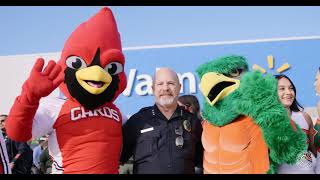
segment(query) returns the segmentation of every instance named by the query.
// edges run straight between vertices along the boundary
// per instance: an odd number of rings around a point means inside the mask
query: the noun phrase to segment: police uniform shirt
[[[194,167],[197,165],[202,165],[203,149],[201,142],[202,127],[199,119],[194,115],[182,109],[178,106],[169,121],[160,111],[156,105],[153,106],[144,108],[129,118],[129,119],[123,127],[123,145],[121,158],[120,162],[125,163],[133,154],[134,164],[134,173],[141,174],[139,173],[166,174],[187,174],[194,173]],[[177,146],[176,142],[180,135],[175,130],[181,128],[182,134],[183,144],[182,148]]]

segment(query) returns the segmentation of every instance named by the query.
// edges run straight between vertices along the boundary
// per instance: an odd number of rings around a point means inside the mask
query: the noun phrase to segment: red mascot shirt
[[[52,173],[88,173],[92,174],[109,173],[118,173],[118,163],[121,150],[122,138],[122,133],[121,129],[122,121],[121,115],[118,109],[115,105],[108,103],[93,110],[87,110],[77,103],[71,101],[59,99],[44,98],[40,101],[40,105],[33,121],[32,130],[32,137],[38,137],[44,134],[49,134],[49,150],[50,154],[53,158]]]

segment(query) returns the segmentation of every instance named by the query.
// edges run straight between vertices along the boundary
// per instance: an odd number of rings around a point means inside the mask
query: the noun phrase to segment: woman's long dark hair
[[[179,103],[180,102],[184,105],[188,107],[189,108],[190,106],[192,110],[195,115],[201,120],[202,120],[202,118],[200,114],[200,107],[199,102],[196,96],[192,95],[183,95],[178,98]]]
[[[294,112],[304,111],[302,110],[304,110],[303,106],[301,106],[298,102],[296,96],[297,98],[296,88],[294,84],[289,77],[283,74],[278,74],[280,75],[274,75],[274,76],[278,81],[283,78],[286,78],[291,84],[293,88],[295,95],[294,100],[291,106],[290,105],[290,110]]]

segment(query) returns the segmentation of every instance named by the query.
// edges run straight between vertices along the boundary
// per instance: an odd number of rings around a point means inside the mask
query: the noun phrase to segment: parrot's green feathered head
[[[226,76],[231,76],[238,72],[239,70],[240,69],[246,71],[248,71],[248,65],[245,58],[241,56],[237,56],[234,55],[230,56],[226,56],[218,58],[212,61],[210,61],[206,63],[199,66],[197,70],[198,75],[201,77],[205,74],[209,72],[213,72],[221,74],[223,74]]]
[[[240,83],[240,78],[242,74],[248,70],[248,65],[244,57],[238,56],[228,56],[220,58],[202,65],[197,69],[197,72],[201,78],[200,88],[208,103],[208,104],[213,105],[227,96],[239,87]]]
[[[240,115],[244,114],[245,108],[252,109],[252,113],[256,112],[255,108],[261,108],[255,104],[254,107],[250,106],[250,101],[246,101],[246,99],[253,99],[256,97],[262,99],[266,99],[261,97],[264,93],[264,91],[271,91],[276,92],[276,80],[272,77],[267,78],[268,83],[258,83],[261,81],[266,82],[266,80],[260,72],[248,72],[248,65],[245,58],[241,56],[231,55],[233,56],[226,56],[215,59],[199,66],[197,72],[201,80],[200,85],[200,89],[205,98],[203,113],[204,118],[216,126],[222,126],[228,124]],[[278,100],[275,95],[272,100]],[[259,84],[259,87],[255,86]]]
[[[198,67],[197,72],[201,80],[200,89],[205,98],[203,113],[204,118],[214,125],[221,126],[227,124],[237,117],[239,114],[233,111],[231,107],[237,99],[234,97],[234,93],[239,87],[241,82],[240,79],[244,73],[248,71],[248,65],[245,58],[241,56],[227,56],[218,58],[201,65]]]

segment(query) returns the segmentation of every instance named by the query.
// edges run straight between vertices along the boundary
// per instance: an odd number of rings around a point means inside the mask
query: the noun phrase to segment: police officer
[[[179,107],[177,101],[181,86],[177,74],[169,68],[161,68],[155,73],[152,87],[155,100],[155,106],[142,108],[139,112],[130,117],[123,127],[123,145],[120,163],[125,163],[133,154],[133,174],[144,174],[148,173],[157,174],[193,174],[196,166],[202,164],[203,150],[201,139],[202,128],[200,120],[194,115]]]

